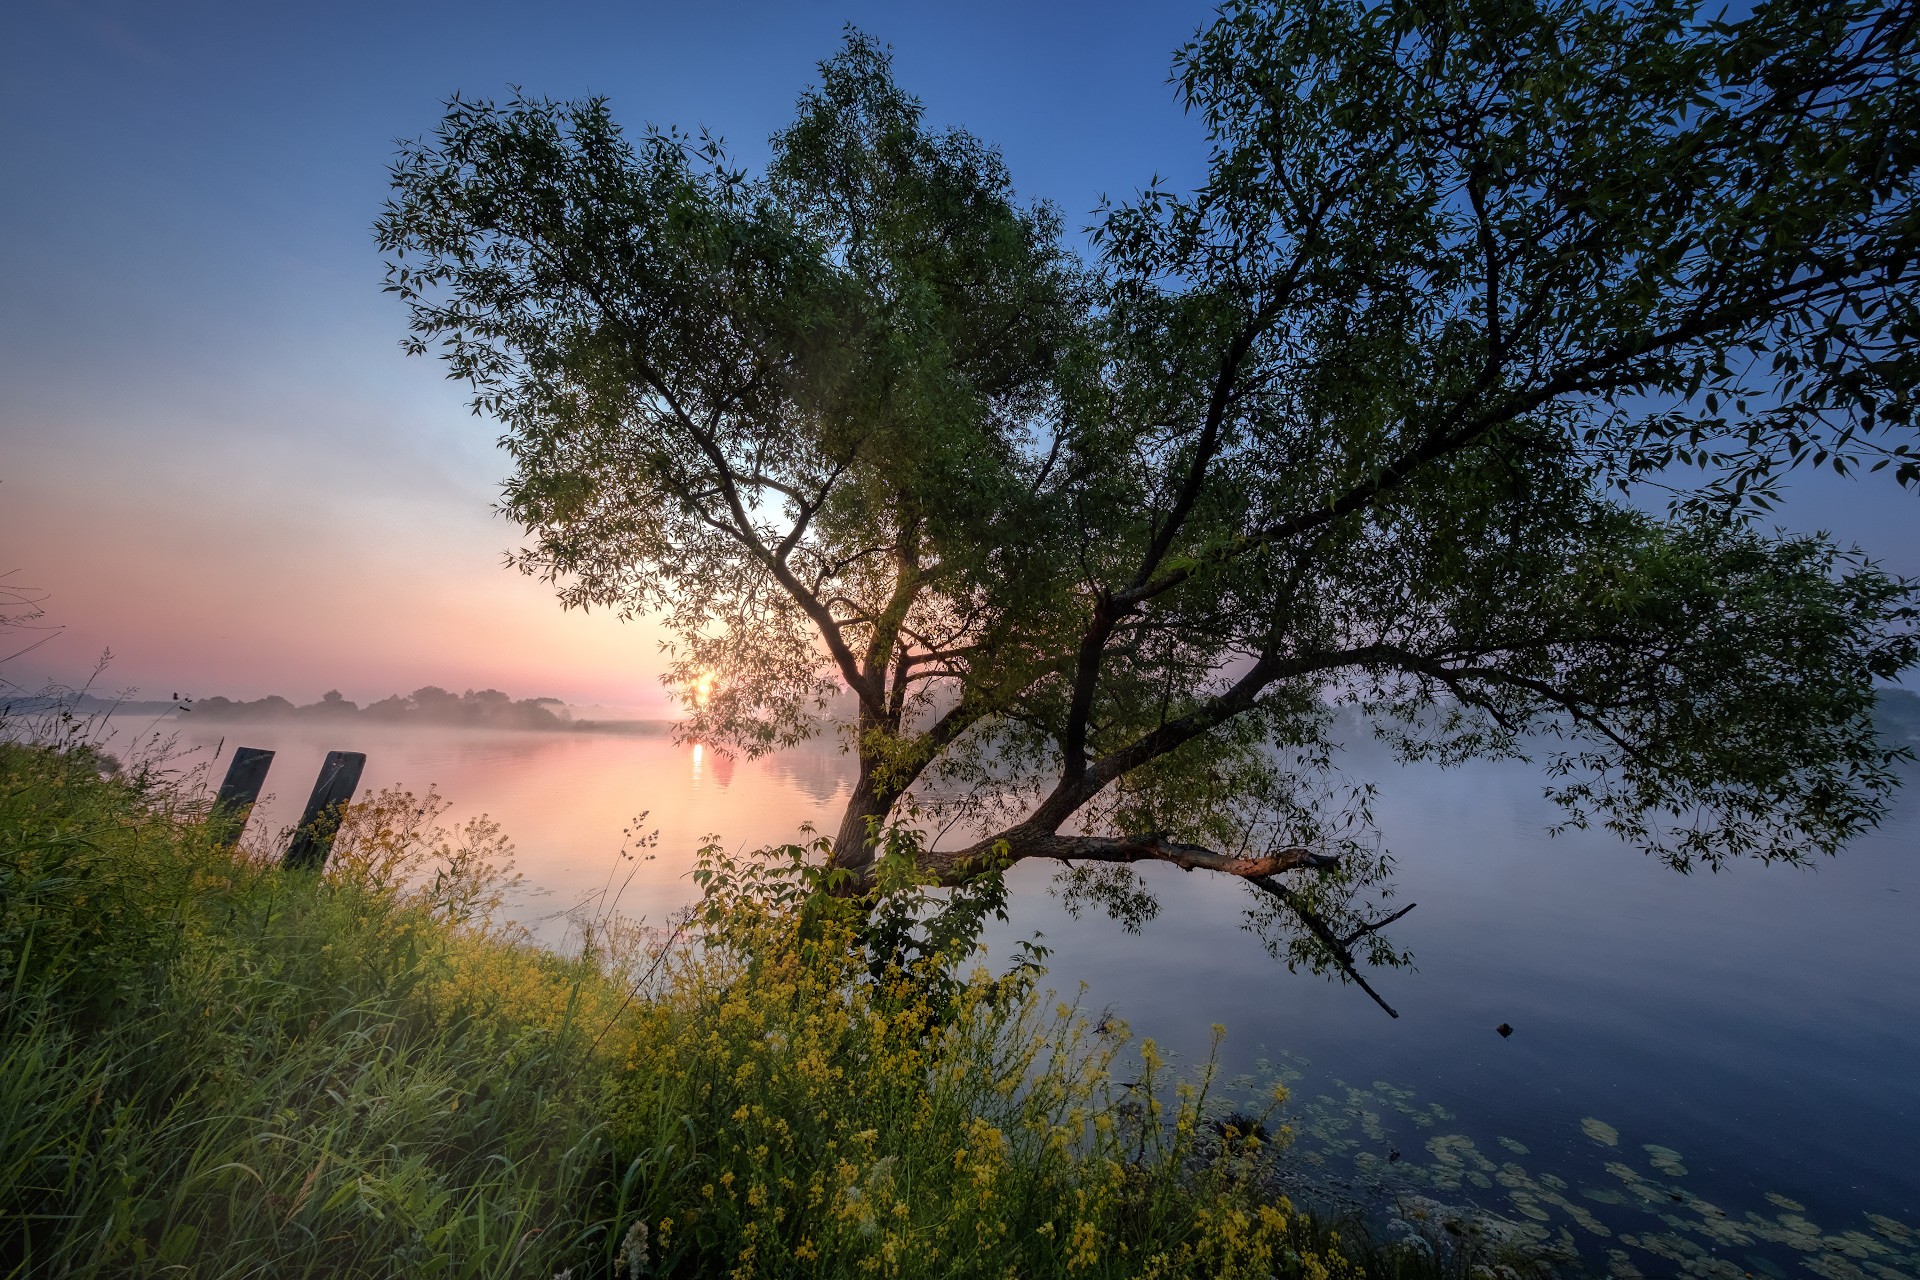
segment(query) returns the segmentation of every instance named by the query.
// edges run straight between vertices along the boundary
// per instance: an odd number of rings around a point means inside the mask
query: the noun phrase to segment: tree
[[[677,637],[671,679],[690,690],[686,733],[756,753],[844,720],[860,772],[830,859],[869,875],[879,826],[896,819],[972,833],[920,853],[948,879],[995,858],[1064,860],[1076,893],[1145,912],[1128,865],[1155,859],[1241,878],[1278,956],[1364,982],[1360,966],[1404,958],[1382,935],[1390,860],[1365,825],[1366,794],[1329,783],[1335,709],[1365,706],[1409,758],[1537,757],[1569,823],[1601,822],[1681,869],[1743,855],[1796,861],[1829,851],[1878,820],[1896,779],[1870,724],[1873,685],[1915,661],[1913,588],[1817,538],[1772,536],[1756,522],[1784,468],[1885,466],[1914,486],[1916,114],[1912,4],[1783,0],[1728,23],[1667,0],[1372,0],[1291,6],[1233,2],[1175,58],[1177,91],[1213,140],[1208,181],[1189,195],[1154,186],[1101,214],[1082,262],[1047,205],[1020,202],[998,152],[962,131],[933,132],[874,41],[852,33],[756,175],[730,164],[718,140],[665,130],[624,137],[604,101],[453,101],[435,133],[402,149],[378,235],[419,354],[436,345],[515,460],[503,506],[531,535],[519,566],[554,581],[565,604],[661,614]]]

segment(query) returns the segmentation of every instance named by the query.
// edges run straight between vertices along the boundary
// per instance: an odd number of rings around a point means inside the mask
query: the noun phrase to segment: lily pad
[[[1615,1280],[1644,1280],[1644,1274],[1633,1262],[1630,1255],[1624,1250],[1611,1248],[1608,1252],[1608,1275]]]
[[[1878,1239],[1856,1230],[1850,1230],[1828,1238],[1829,1245],[1852,1259],[1861,1260],[1889,1253],[1888,1247]]]
[[[1799,1235],[1806,1235],[1816,1237],[1820,1236],[1820,1228],[1810,1220],[1800,1215],[1790,1213],[1778,1215],[1778,1220],[1789,1231]]]
[[[1865,1265],[1868,1271],[1882,1280],[1912,1280],[1915,1271],[1900,1271],[1877,1262],[1869,1261]]]
[[[1509,1198],[1516,1209],[1523,1214],[1539,1222],[1547,1222],[1551,1220],[1551,1214],[1526,1193],[1517,1193]]]
[[[1619,1136],[1618,1131],[1612,1126],[1596,1118],[1588,1117],[1581,1120],[1581,1130],[1595,1143],[1608,1147],[1618,1146]]]
[[[1823,1253],[1802,1263],[1806,1268],[1827,1280],[1868,1280],[1868,1274],[1840,1255],[1833,1253]]]
[[[1588,1210],[1578,1205],[1562,1201],[1560,1207],[1585,1231],[1598,1237],[1611,1237],[1614,1233]]]
[[[1865,1216],[1878,1233],[1888,1238],[1904,1242],[1909,1241],[1913,1235],[1912,1229],[1897,1220],[1878,1214],[1870,1213]],[[1775,1199],[1770,1194],[1769,1199]]]
[[[1655,1144],[1643,1144],[1643,1149],[1649,1154],[1651,1164],[1663,1174],[1672,1177],[1685,1176],[1688,1171],[1678,1152],[1671,1148]]]

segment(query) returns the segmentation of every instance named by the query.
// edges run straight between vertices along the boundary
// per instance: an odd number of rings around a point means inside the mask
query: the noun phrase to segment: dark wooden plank
[[[261,792],[275,753],[271,750],[240,746],[235,751],[209,816],[209,829],[217,845],[228,848],[238,843],[249,815]]]
[[[285,857],[285,865],[291,868],[322,868],[330,851],[343,810],[357,789],[366,758],[363,752],[332,751],[327,755]]]

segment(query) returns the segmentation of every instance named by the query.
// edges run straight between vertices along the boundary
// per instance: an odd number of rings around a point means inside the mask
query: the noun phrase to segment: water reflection
[[[820,825],[836,814],[845,794],[843,759],[829,745],[761,761],[736,760],[704,744],[676,744],[668,737],[503,731],[477,732],[415,727],[210,724],[183,728],[181,743],[209,760],[220,744],[263,746],[278,752],[250,831],[274,832],[294,822],[327,749],[350,748],[368,754],[363,788],[403,785],[420,792],[433,783],[451,803],[450,822],[488,812],[516,843],[520,866],[541,894],[520,906],[522,917],[550,942],[565,936],[568,910],[601,894],[630,829],[659,832],[658,857],[640,866],[618,900],[621,911],[657,922],[692,900],[694,889],[686,874],[690,853],[711,835],[735,850],[791,841],[803,821]],[[222,754],[212,772],[226,767]]]
[[[695,742],[688,747],[693,787],[699,788],[705,779],[711,779],[714,784],[723,789],[729,787],[734,777],[735,757],[730,753]]]

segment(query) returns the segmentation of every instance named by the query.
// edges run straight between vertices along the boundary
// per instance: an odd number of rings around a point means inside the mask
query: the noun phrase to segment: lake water
[[[1051,865],[1015,867],[1012,918],[991,941],[1043,933],[1055,986],[1095,1010],[1111,1005],[1134,1029],[1191,1060],[1205,1055],[1214,1022],[1229,1028],[1221,1063],[1228,1074],[1274,1069],[1293,1077],[1298,1161],[1323,1186],[1377,1206],[1414,1192],[1446,1205],[1476,1204],[1574,1243],[1591,1264],[1662,1274],[1877,1276],[1920,1273],[1920,1240],[1884,1219],[1920,1224],[1920,788],[1911,788],[1881,831],[1814,869],[1741,865],[1719,874],[1679,875],[1596,832],[1545,837],[1556,811],[1539,796],[1539,774],[1528,766],[1399,767],[1369,743],[1348,754],[1347,772],[1379,783],[1378,824],[1400,861],[1400,901],[1419,905],[1393,932],[1416,955],[1417,971],[1385,971],[1375,984],[1403,1016],[1391,1020],[1356,989],[1285,971],[1241,925],[1246,889],[1217,877],[1146,867],[1164,910],[1135,937],[1101,916],[1069,919],[1049,890]],[[619,909],[657,921],[693,899],[689,852],[709,833],[738,849],[792,840],[801,821],[832,827],[851,770],[829,746],[746,762],[660,737],[422,730],[401,726],[186,726],[181,742],[208,754],[219,739],[278,751],[257,823],[276,829],[294,820],[326,749],[366,751],[365,786],[437,784],[460,816],[487,811],[517,842],[520,868],[541,891],[518,910],[545,938],[561,937],[567,909],[629,876]],[[652,861],[621,860],[624,833],[643,809],[661,837]]]

